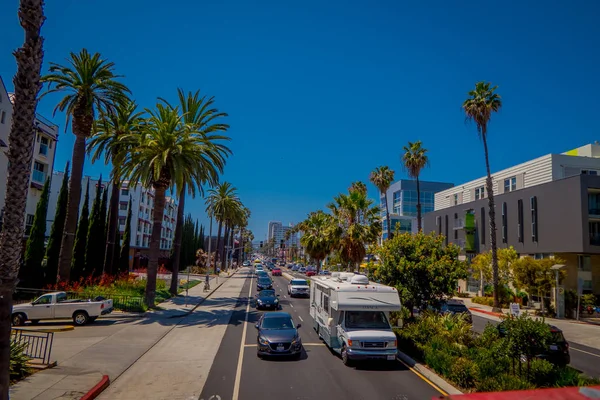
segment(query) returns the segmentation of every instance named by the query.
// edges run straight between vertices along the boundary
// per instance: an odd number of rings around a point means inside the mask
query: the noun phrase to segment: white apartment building
[[[268,224],[268,240],[275,239],[276,246],[280,246],[281,240],[285,240],[286,247],[290,247],[293,245],[300,247],[299,238],[299,233],[294,233],[290,234],[290,236],[286,241],[286,233],[293,228],[293,224],[290,223],[289,226],[283,226],[282,222],[276,221],[270,221]]]
[[[146,255],[149,247],[152,230],[152,216],[154,204],[154,190],[144,188],[140,185],[130,187],[129,182],[122,182],[119,194],[119,228],[122,239],[126,228],[125,224],[128,213],[129,198],[131,197],[132,205],[131,237],[130,244],[132,257],[137,254]],[[178,204],[175,198],[167,196],[165,206],[161,238],[161,246],[162,256],[168,256],[173,244]],[[52,181],[48,211],[48,219],[53,219],[56,211],[58,196],[65,172],[55,172]],[[82,189],[80,209],[82,208],[87,185],[89,181],[89,205],[90,210],[98,189],[98,178],[88,176],[84,176],[82,183]],[[108,190],[108,202],[110,202],[111,183],[103,180],[101,190]],[[47,223],[47,235],[49,235],[52,221]]]
[[[56,148],[58,137],[58,126],[41,116],[37,114],[34,128],[35,140],[33,149],[32,170],[30,185],[27,196],[25,223],[27,235],[33,223],[36,208],[45,182],[48,177],[52,178]],[[8,173],[8,159],[7,155],[13,110],[13,94],[8,92],[0,76],[0,222],[4,211],[6,188],[6,180]]]

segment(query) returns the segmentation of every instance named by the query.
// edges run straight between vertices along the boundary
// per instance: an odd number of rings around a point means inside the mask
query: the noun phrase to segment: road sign
[[[583,290],[584,279],[580,277],[578,279],[578,288],[577,290],[579,295],[581,295]]]
[[[517,303],[510,303],[510,314],[515,317],[519,317],[520,313],[520,305]]]

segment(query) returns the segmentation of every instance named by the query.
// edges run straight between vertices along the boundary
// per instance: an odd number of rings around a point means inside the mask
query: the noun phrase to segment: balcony
[[[588,208],[588,214],[589,218],[600,219],[600,208]]]
[[[36,182],[37,183],[44,184],[46,180],[46,175],[44,172],[37,170],[33,170],[32,175],[32,181]]]
[[[48,154],[48,145],[44,144],[40,144],[39,150],[39,154],[43,156],[47,156]]]
[[[594,235],[590,234],[590,245],[599,246],[600,246],[600,234],[596,234]]]

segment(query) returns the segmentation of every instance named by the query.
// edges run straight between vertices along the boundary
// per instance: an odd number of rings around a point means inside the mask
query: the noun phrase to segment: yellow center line
[[[444,396],[448,396],[448,394],[419,372],[407,364],[403,361],[398,358],[396,359],[400,362],[419,377],[439,392]]]

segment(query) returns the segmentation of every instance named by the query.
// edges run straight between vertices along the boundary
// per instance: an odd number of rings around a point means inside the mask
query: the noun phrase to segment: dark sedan
[[[446,314],[460,315],[464,315],[465,319],[468,323],[472,324],[472,315],[468,308],[463,303],[455,302],[451,300],[450,301],[442,303],[440,307],[440,312]]]
[[[255,294],[256,300],[256,309],[281,309],[281,307],[278,299],[279,295],[276,295],[274,290],[261,290],[256,296]]]
[[[260,291],[267,289],[273,289],[272,282],[270,278],[266,277],[259,277],[257,281],[257,290]]]
[[[270,356],[293,356],[299,358],[302,351],[302,345],[298,330],[302,325],[295,325],[289,313],[285,312],[264,313],[256,325],[255,325],[258,330],[257,339],[257,357]]]
[[[268,273],[265,271],[257,271],[257,276],[259,279],[262,278],[266,277],[267,278],[269,277]]]
[[[537,358],[543,359],[553,364],[560,366],[567,366],[570,362],[569,344],[566,340],[561,329],[555,326],[549,325],[551,337],[550,341],[547,344],[547,348],[539,354],[538,353]],[[506,325],[502,322],[497,325],[500,335],[503,336],[506,334]]]

